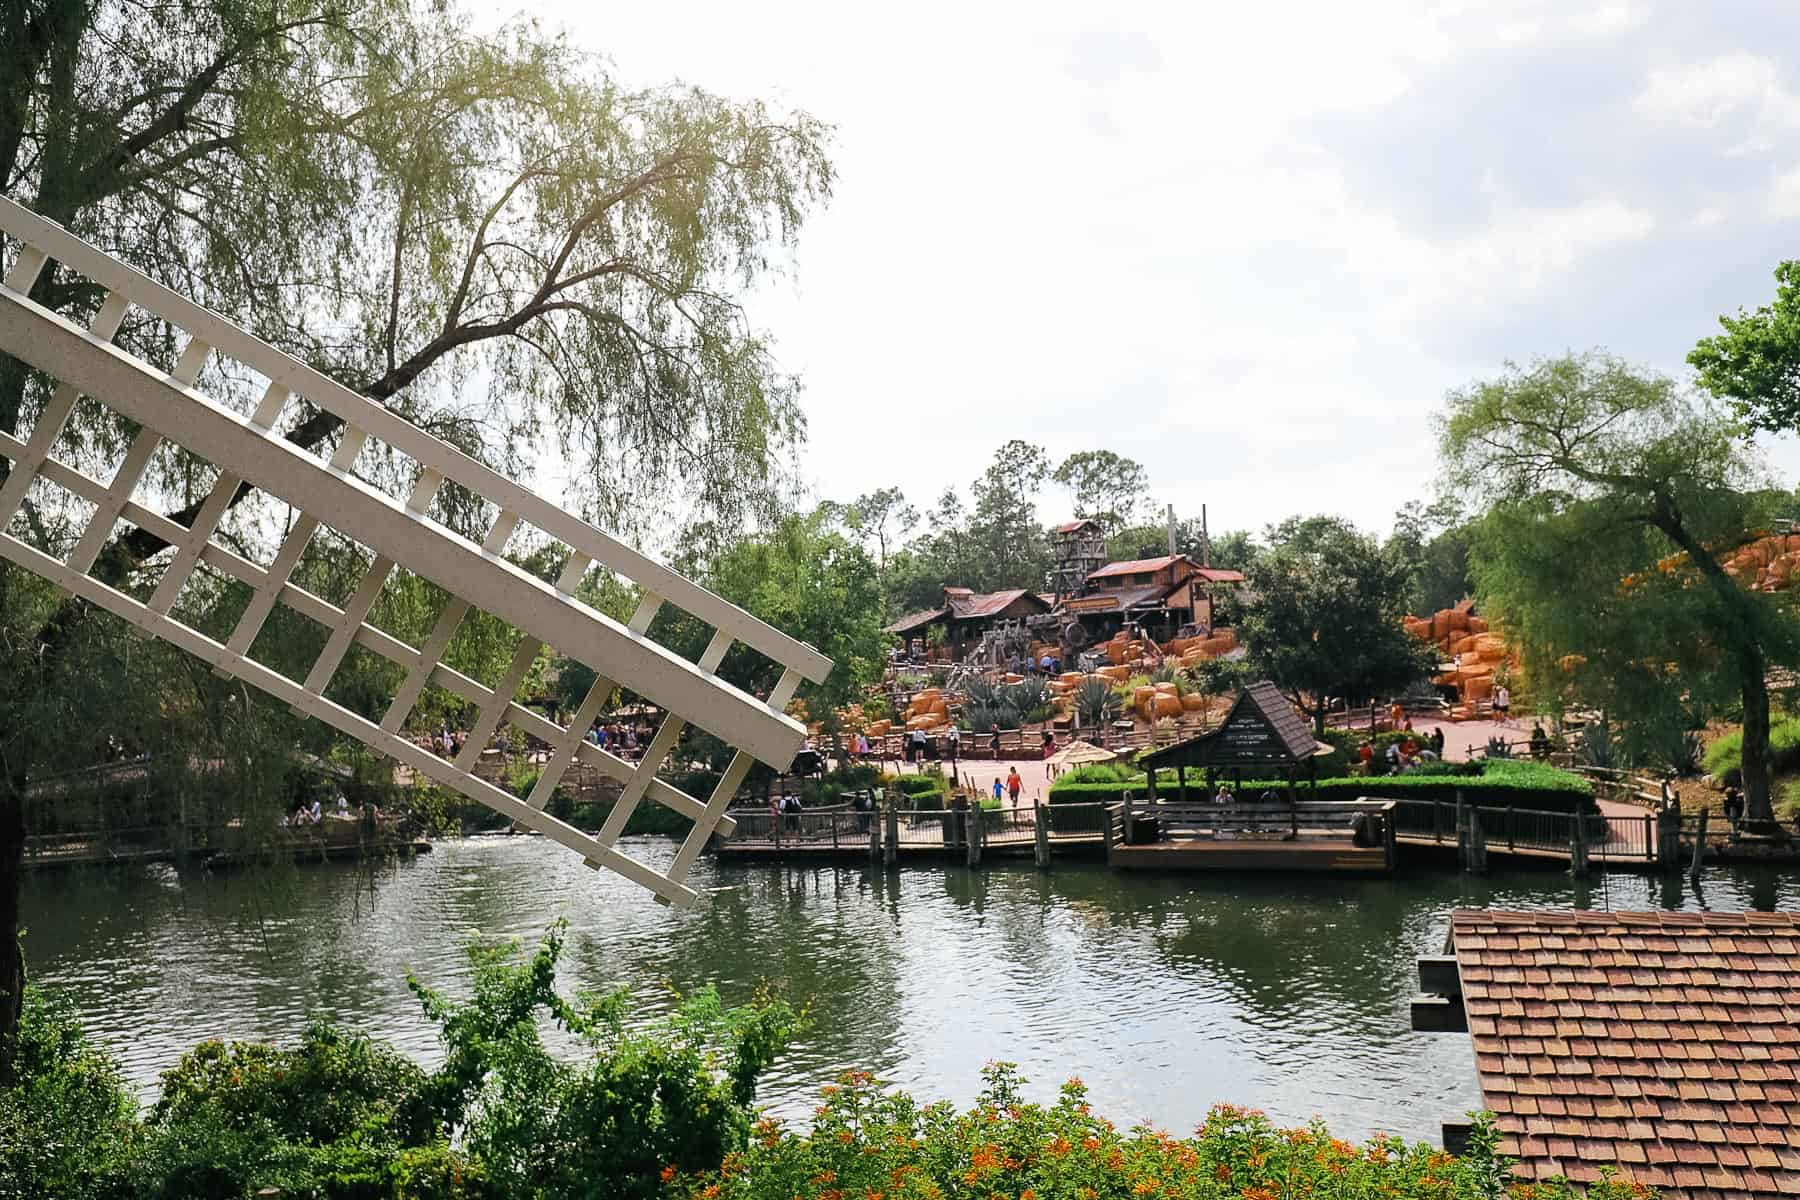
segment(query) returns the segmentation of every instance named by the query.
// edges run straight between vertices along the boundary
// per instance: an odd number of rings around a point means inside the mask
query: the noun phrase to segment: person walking
[[[992,786],[992,794],[995,801],[998,802],[1002,800],[1004,793],[1004,785],[1002,781],[999,777],[995,777]]]
[[[1006,783],[1006,789],[1014,806],[1017,807],[1022,790],[1022,779],[1015,765],[1010,771]]]
[[[1510,726],[1510,690],[1504,685],[1499,685],[1494,689],[1492,701],[1493,710],[1498,724],[1504,727]]]
[[[1736,786],[1727,786],[1722,807],[1728,823],[1734,837],[1737,832],[1745,810],[1745,803],[1741,789]]]

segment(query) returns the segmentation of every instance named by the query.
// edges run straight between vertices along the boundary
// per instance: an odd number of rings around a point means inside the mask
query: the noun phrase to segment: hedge
[[[1705,751],[1705,765],[1707,772],[1726,785],[1741,786],[1742,731],[1736,730],[1715,740]],[[1771,770],[1777,773],[1789,773],[1800,769],[1800,718],[1788,718],[1773,723],[1770,730],[1769,753]]]
[[[1460,789],[1469,802],[1484,807],[1512,807],[1562,812],[1595,810],[1591,783],[1579,775],[1533,761],[1494,759],[1467,765],[1478,773],[1462,773],[1463,764],[1447,764],[1437,772],[1371,777],[1342,777],[1317,780],[1316,788],[1321,800],[1344,800],[1358,797],[1454,801]],[[1140,774],[1129,781],[1111,782],[1060,779],[1051,787],[1049,803],[1117,802],[1128,792],[1141,799],[1148,798],[1148,780]],[[1233,790],[1253,795],[1271,789],[1285,793],[1286,780],[1247,780]],[[1186,774],[1190,799],[1207,799],[1205,771],[1188,767]],[[1158,796],[1165,800],[1175,794],[1177,786],[1173,771],[1158,773]],[[1302,794],[1311,787],[1302,781]]]

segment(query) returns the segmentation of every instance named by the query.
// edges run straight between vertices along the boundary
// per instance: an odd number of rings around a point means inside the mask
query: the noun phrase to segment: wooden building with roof
[[[1082,622],[1097,640],[1131,620],[1162,639],[1170,638],[1184,625],[1213,629],[1217,619],[1216,602],[1222,589],[1240,587],[1245,577],[1237,571],[1202,566],[1185,554],[1145,559],[1111,562],[1087,574],[1081,595],[1063,600],[1062,611]]]
[[[1146,772],[1147,789],[1153,802],[1158,798],[1157,771],[1174,770],[1176,800],[1187,801],[1188,774],[1193,770],[1204,771],[1206,796],[1210,798],[1216,780],[1222,777],[1241,783],[1247,770],[1252,778],[1270,778],[1271,772],[1287,781],[1289,802],[1298,802],[1297,786],[1303,775],[1309,783],[1316,783],[1316,758],[1331,750],[1315,738],[1311,728],[1272,682],[1266,680],[1246,685],[1219,726],[1209,732],[1139,756],[1138,763]]]
[[[1029,589],[1015,589],[979,594],[965,587],[945,586],[942,591],[943,603],[939,607],[909,614],[883,628],[885,632],[903,639],[927,638],[930,627],[941,626],[945,631],[944,647],[949,658],[960,661],[990,627],[1002,620],[1019,620],[1049,612],[1052,605],[1042,595]]]
[[[1587,1184],[1615,1165],[1627,1179],[1688,1200],[1772,1200],[1800,1193],[1800,913],[1530,912],[1459,910],[1451,915],[1446,957],[1419,960],[1422,995],[1413,1008],[1414,1029],[1469,1033],[1484,1107],[1495,1113],[1504,1153],[1519,1160],[1515,1171],[1526,1181],[1559,1176]],[[1445,1125],[1445,1148],[1457,1149],[1467,1127]]]

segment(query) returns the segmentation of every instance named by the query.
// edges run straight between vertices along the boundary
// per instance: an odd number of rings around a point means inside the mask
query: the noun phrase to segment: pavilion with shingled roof
[[[1518,1159],[1517,1173],[1528,1180],[1560,1175],[1582,1184],[1597,1180],[1603,1167],[1616,1166],[1625,1177],[1689,1200],[1769,1200],[1800,1195],[1800,913],[1534,912],[1459,910],[1451,915],[1448,957],[1419,960],[1423,996],[1414,1005],[1414,1028],[1470,1033],[1484,1106],[1496,1114],[1503,1152]],[[1454,1147],[1460,1127],[1445,1125],[1446,1148]]]

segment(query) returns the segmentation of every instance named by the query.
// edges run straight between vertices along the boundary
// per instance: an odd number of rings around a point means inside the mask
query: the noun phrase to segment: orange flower
[[[1265,1187],[1245,1188],[1241,1193],[1244,1200],[1280,1200],[1275,1192]]]
[[[715,1200],[721,1194],[721,1188],[716,1184],[705,1187],[700,1194],[703,1200]]]
[[[1222,1163],[1215,1168],[1215,1177],[1219,1182],[1224,1183],[1229,1182],[1232,1177],[1232,1172],[1229,1165]]]
[[[1147,1178],[1137,1181],[1133,1186],[1132,1191],[1134,1195],[1144,1196],[1153,1194],[1159,1190],[1159,1185],[1153,1180]]]
[[[854,1136],[849,1130],[839,1130],[836,1136],[838,1141],[844,1144],[848,1144],[854,1141]]]
[[[676,1167],[671,1164],[663,1167],[660,1173],[660,1178],[663,1183],[671,1182],[675,1177],[677,1173]]]
[[[816,1185],[825,1185],[830,1184],[836,1181],[837,1176],[835,1171],[830,1169],[824,1169],[813,1177],[810,1182]]]
[[[1072,1148],[1071,1144],[1059,1135],[1050,1144],[1048,1148],[1050,1154],[1059,1157],[1067,1154]]]
[[[1033,1189],[1027,1188],[1022,1191],[1019,1196],[1019,1200],[1038,1200],[1038,1195]]]

